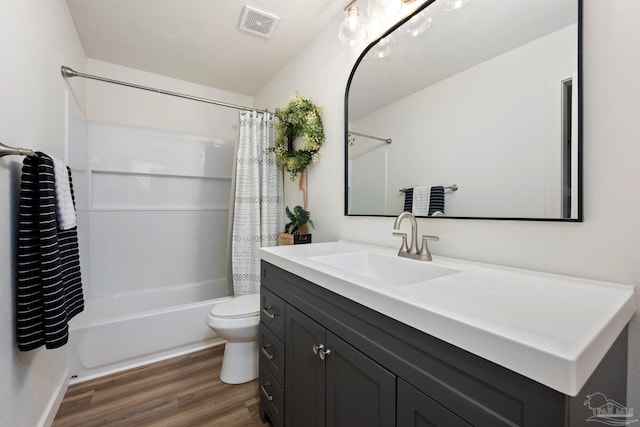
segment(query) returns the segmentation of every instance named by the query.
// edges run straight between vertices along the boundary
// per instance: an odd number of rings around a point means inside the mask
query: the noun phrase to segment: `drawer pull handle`
[[[275,318],[276,314],[270,312],[271,307],[264,307],[262,310],[262,311],[268,318],[273,319]]]
[[[263,394],[266,400],[271,401],[273,401],[273,396],[268,393],[265,387],[270,385],[270,383],[268,382],[266,383],[261,385],[261,391]]]
[[[268,360],[273,360],[275,355],[268,352],[267,349],[271,347],[271,345],[269,344],[267,344],[262,347],[262,352]]]

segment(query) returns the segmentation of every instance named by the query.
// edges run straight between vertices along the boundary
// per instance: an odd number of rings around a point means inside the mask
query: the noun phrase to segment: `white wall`
[[[458,185],[459,191],[446,194],[445,213],[450,216],[560,218],[562,197],[562,137],[561,82],[577,74],[576,52],[577,40],[576,24],[560,30],[490,59],[351,122],[349,128],[372,135],[384,135],[393,139],[393,143],[386,147],[389,168],[387,213],[396,214],[402,213],[404,198],[399,188],[421,186],[425,187]],[[353,168],[354,179],[363,171]],[[364,165],[365,174],[370,174],[368,165]],[[384,209],[367,213],[381,213]],[[372,143],[369,139],[360,144]]]
[[[74,81],[70,87],[60,74],[60,65],[67,65],[83,72],[87,63],[84,52],[64,0],[1,0],[0,5],[0,52],[2,56],[0,77],[0,143],[36,149],[61,158],[65,157],[65,91],[71,89],[80,103],[84,106],[85,88],[83,81]],[[68,374],[66,349],[47,350],[40,349],[24,353],[17,351],[14,334],[14,292],[16,256],[16,233],[17,201],[22,156],[9,156],[0,159],[0,263],[0,426],[29,427],[49,424],[64,393]]]
[[[636,17],[640,15],[640,2],[633,0],[584,0],[583,75],[584,113],[583,125],[584,159],[584,223],[571,223],[430,219],[419,219],[421,233],[440,235],[440,241],[430,246],[435,254],[636,285],[640,284],[640,247],[637,242],[640,231],[640,202],[636,187],[640,180],[640,121],[637,116],[640,106],[640,57],[636,54],[640,41],[640,32]],[[344,90],[349,73],[358,53],[339,44],[336,34],[341,17],[337,15],[321,34],[312,40],[255,97],[257,107],[276,107],[286,105],[288,94],[298,90],[324,108],[323,121],[327,138],[322,159],[309,168],[309,209],[315,222],[314,241],[328,241],[340,238],[398,247],[399,241],[391,235],[393,218],[343,217],[344,197],[342,169],[344,165],[344,131],[343,104]],[[629,407],[640,408],[640,315],[631,321],[630,342]],[[302,199],[296,185],[288,184],[285,204],[299,204]]]
[[[213,137],[237,141],[238,110],[233,109],[112,84],[91,80],[87,84],[87,116],[88,120],[107,122],[186,133],[194,135]],[[253,98],[249,96],[192,83],[105,62],[88,59],[88,73],[112,79],[228,103],[243,106],[253,106]]]

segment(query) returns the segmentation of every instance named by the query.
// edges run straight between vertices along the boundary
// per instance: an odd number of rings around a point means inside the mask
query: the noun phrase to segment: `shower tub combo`
[[[214,345],[222,342],[205,323],[213,305],[229,298],[231,290],[226,280],[231,172],[235,143],[226,140],[104,123],[75,120],[69,126],[69,160],[74,179],[85,306],[85,311],[71,320],[68,353],[71,382],[78,382]]]

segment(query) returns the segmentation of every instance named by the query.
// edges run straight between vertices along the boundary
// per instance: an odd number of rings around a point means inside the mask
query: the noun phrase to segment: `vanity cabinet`
[[[286,320],[285,324],[287,348],[286,353],[286,376],[285,424],[289,426],[313,426],[387,427],[395,425],[395,375],[373,361],[291,305],[287,305],[285,315]]]
[[[541,384],[395,320],[273,265],[262,261],[260,359],[261,417],[276,426],[297,427],[326,426],[401,426],[572,427],[592,425],[587,419],[591,413],[583,405],[587,393],[604,392],[621,402],[626,400],[626,329],[618,338],[578,396],[570,397]],[[284,363],[276,369],[272,361],[279,358]],[[285,353],[270,358],[274,349]]]

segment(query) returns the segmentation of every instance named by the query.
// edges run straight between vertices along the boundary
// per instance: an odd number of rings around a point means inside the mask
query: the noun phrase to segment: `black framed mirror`
[[[368,46],[356,62],[348,80],[345,97],[345,216],[396,216],[407,209],[416,215],[452,218],[563,221],[582,221],[582,136],[581,51],[582,5],[580,0],[465,0],[461,9],[449,10],[439,1],[431,0]]]

